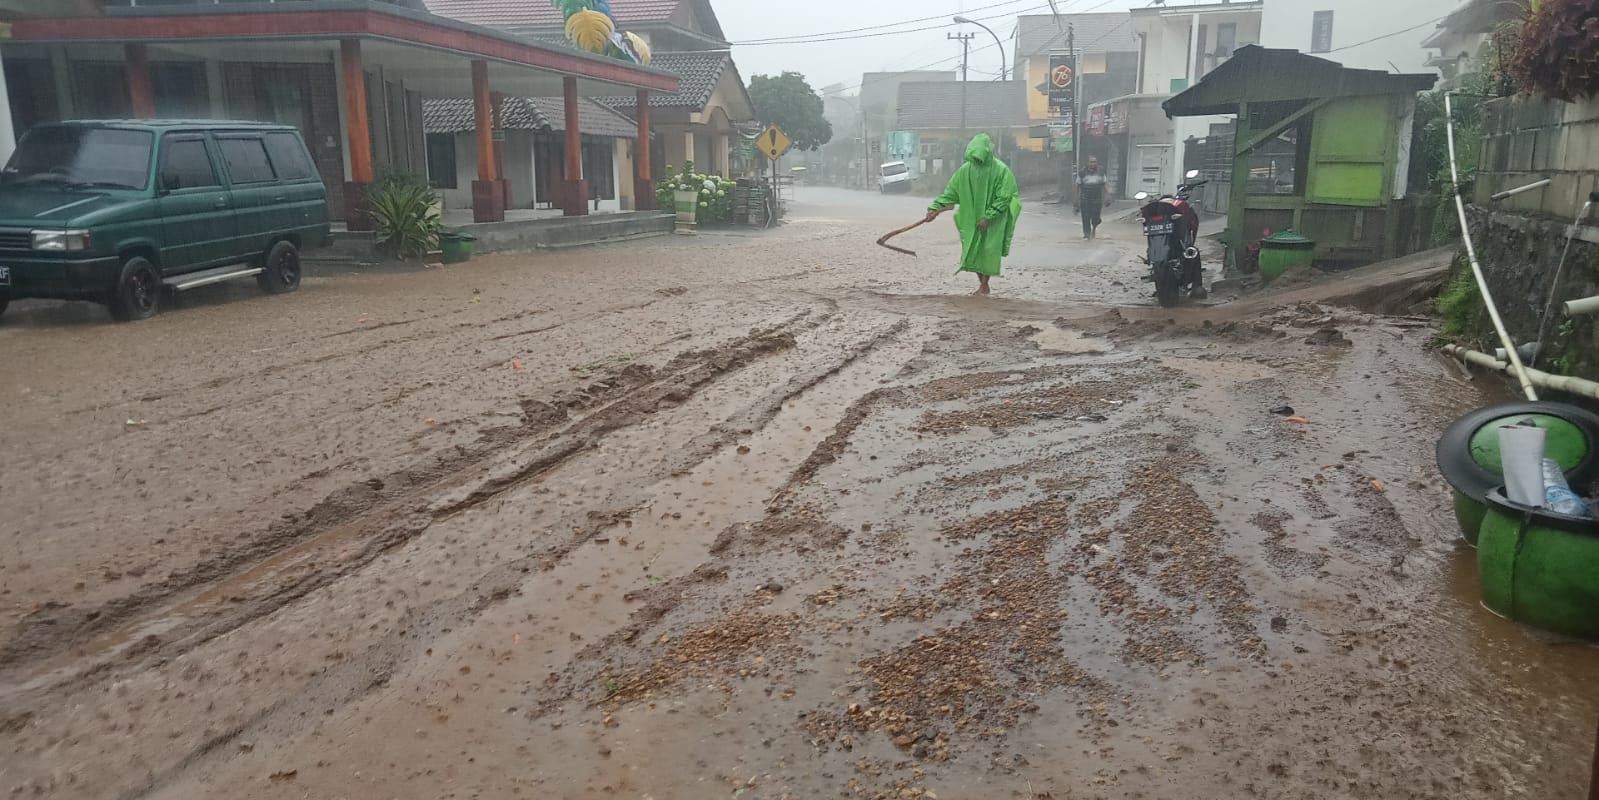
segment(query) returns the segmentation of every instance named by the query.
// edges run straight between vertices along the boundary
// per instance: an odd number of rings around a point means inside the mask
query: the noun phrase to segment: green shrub
[[[1468,266],[1462,270],[1457,260],[1456,268],[1436,302],[1441,321],[1440,336],[1446,339],[1461,339],[1473,336],[1477,316],[1483,307],[1481,293],[1473,273]]]
[[[397,173],[391,173],[379,177],[368,192],[368,201],[374,222],[377,241],[396,259],[417,258],[436,248],[441,228],[437,196],[421,177]]]
[[[680,191],[695,191],[698,196],[697,224],[724,224],[732,221],[735,182],[718,176],[694,172],[694,162],[688,161],[681,172],[673,174],[673,166],[667,165],[665,178],[657,186],[657,207],[663,209],[675,208],[675,192]]]

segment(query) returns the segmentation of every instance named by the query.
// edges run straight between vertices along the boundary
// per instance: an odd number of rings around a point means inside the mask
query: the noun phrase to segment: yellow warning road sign
[[[792,140],[777,125],[771,125],[762,131],[758,136],[756,141],[759,148],[770,159],[776,162],[792,145]]]

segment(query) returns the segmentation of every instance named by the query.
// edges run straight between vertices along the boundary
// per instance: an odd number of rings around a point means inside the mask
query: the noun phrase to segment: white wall
[[[1218,26],[1231,23],[1236,29],[1234,48],[1260,43],[1262,22],[1260,11],[1181,13],[1181,6],[1159,12],[1134,14],[1134,29],[1146,34],[1146,48],[1139,92],[1146,94],[1163,94],[1171,92],[1173,80],[1182,79],[1192,85],[1203,75],[1193,75],[1193,67],[1196,61],[1192,53],[1195,18],[1205,29],[1205,51],[1214,54],[1216,50]],[[1217,62],[1210,58],[1206,63],[1206,69],[1213,69]]]
[[[1261,44],[1267,47],[1293,49],[1311,53],[1314,14],[1318,11],[1333,11],[1332,52],[1314,54],[1353,68],[1414,73],[1435,71],[1424,64],[1432,55],[1420,44],[1436,32],[1435,22],[1455,9],[1461,0],[1267,0],[1263,16]]]
[[[504,177],[510,181],[514,208],[531,208],[534,200],[534,167],[532,153],[532,133],[527,131],[508,131],[504,145]],[[472,131],[456,135],[456,157],[457,189],[438,191],[447,209],[470,209],[472,205],[472,184],[478,176],[476,136]]]

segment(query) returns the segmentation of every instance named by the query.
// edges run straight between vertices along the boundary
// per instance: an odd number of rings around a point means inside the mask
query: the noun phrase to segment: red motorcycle
[[[1184,289],[1192,299],[1206,298],[1199,252],[1196,246],[1199,220],[1197,212],[1188,199],[1192,191],[1209,183],[1204,180],[1196,180],[1200,173],[1195,170],[1188,173],[1174,195],[1164,195],[1152,200],[1148,192],[1139,192],[1134,199],[1145,203],[1139,213],[1149,246],[1144,261],[1150,266],[1150,274],[1143,279],[1154,283],[1158,302],[1163,307],[1177,307]]]

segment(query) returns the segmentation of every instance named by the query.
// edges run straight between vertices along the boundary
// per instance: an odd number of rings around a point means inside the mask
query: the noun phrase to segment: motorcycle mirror
[[[1185,177],[1191,180],[1199,177],[1201,173],[1199,170],[1191,170],[1186,173]]]
[[[1134,195],[1134,199],[1138,201],[1143,201],[1148,200],[1150,196],[1148,192],[1143,192],[1141,191]]]

